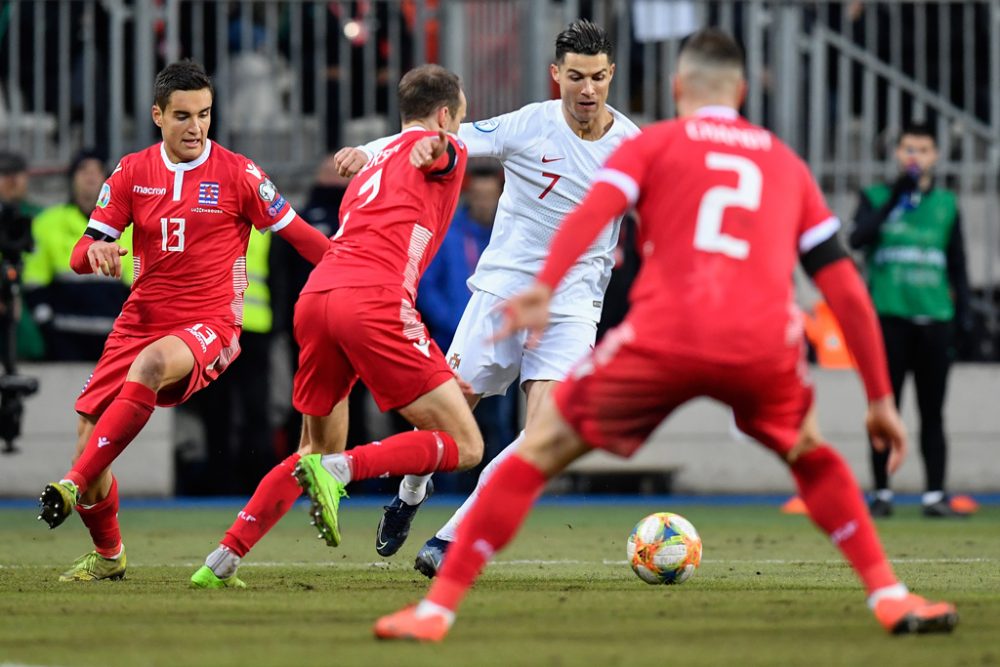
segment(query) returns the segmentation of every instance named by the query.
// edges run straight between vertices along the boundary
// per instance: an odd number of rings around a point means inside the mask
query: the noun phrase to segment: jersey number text
[[[542,191],[538,198],[543,199],[555,186],[557,182],[561,179],[561,175],[545,172],[541,172],[544,177],[552,179],[550,184]]]
[[[180,252],[184,251],[185,239],[185,219],[181,218],[161,218],[161,223],[162,239],[161,248],[163,251],[176,252]]]
[[[736,187],[716,186],[707,190],[703,196],[698,211],[694,241],[694,248],[707,252],[719,253],[740,260],[746,259],[749,253],[749,242],[724,233],[721,230],[725,208],[736,207],[754,211],[759,208],[762,188],[762,176],[759,167],[752,161],[744,157],[725,153],[709,152],[706,156],[706,166],[709,170],[735,172],[738,178]]]

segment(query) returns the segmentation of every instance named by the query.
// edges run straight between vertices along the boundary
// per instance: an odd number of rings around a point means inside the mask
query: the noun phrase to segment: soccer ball
[[[658,512],[645,517],[635,525],[627,541],[627,558],[634,572],[644,581],[650,584],[679,584],[690,578],[700,563],[702,554],[702,541],[693,525],[682,516],[668,512]]]

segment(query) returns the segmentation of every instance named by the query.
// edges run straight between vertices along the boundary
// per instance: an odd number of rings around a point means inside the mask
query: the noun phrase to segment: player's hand
[[[95,274],[119,278],[121,277],[121,257],[127,255],[128,251],[115,243],[100,241],[94,241],[87,250],[87,257],[92,269]]]
[[[528,347],[535,347],[540,341],[543,333],[548,324],[549,314],[549,304],[551,300],[552,291],[546,284],[536,283],[525,291],[510,298],[501,306],[504,316],[503,324],[491,340],[496,341],[506,339],[522,329],[529,329],[529,335],[527,343]]]
[[[866,425],[873,447],[879,452],[889,451],[888,471],[891,475],[898,470],[906,456],[908,446],[906,430],[894,403],[892,395],[870,402],[866,418]]]
[[[369,156],[363,151],[354,147],[344,147],[337,152],[334,157],[335,168],[340,176],[350,178],[360,171],[369,160]]]
[[[472,397],[477,395],[471,384],[466,381],[458,374],[457,370],[453,369],[454,376],[463,395],[467,397]]]
[[[437,137],[425,137],[416,142],[410,152],[410,161],[413,166],[419,169],[426,168],[432,164],[444,153],[447,148],[448,142],[447,134],[443,130],[439,130]]]

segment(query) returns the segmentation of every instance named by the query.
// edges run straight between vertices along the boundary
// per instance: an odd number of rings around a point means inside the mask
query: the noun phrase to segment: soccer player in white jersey
[[[468,283],[473,292],[446,358],[472,390],[469,401],[473,408],[482,397],[504,393],[518,375],[527,401],[526,428],[530,428],[538,407],[556,384],[566,377],[572,365],[593,347],[620,227],[620,217],[607,226],[571,270],[553,298],[553,317],[537,345],[530,345],[526,334],[499,342],[490,342],[503,323],[502,302],[533,284],[562,219],[583,199],[597,170],[623,140],[639,132],[627,117],[605,104],[615,69],[612,44],[605,30],[589,21],[579,19],[557,36],[551,75],[560,88],[560,99],[530,104],[518,110],[491,119],[462,125],[458,136],[467,144],[470,156],[498,158],[505,170],[505,187],[499,203],[491,239]],[[376,550],[383,556],[393,556],[406,540],[414,514],[432,490],[430,475],[403,478],[397,497],[386,508],[376,536]],[[476,490],[418,554],[414,568],[433,578],[458,526],[488,476],[523,438],[523,432],[482,471]],[[337,153],[338,169],[349,177],[368,161],[370,152],[378,149],[382,141],[359,148],[348,147]]]

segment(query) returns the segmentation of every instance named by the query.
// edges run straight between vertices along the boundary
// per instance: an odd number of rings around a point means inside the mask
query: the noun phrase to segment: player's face
[[[211,121],[212,93],[208,88],[199,90],[187,91],[178,90],[171,93],[166,108],[161,110],[155,103],[152,112],[154,122],[160,127],[165,149],[172,162],[188,162],[200,156],[204,149]]]
[[[938,154],[934,140],[930,137],[913,135],[903,135],[896,150],[896,157],[901,170],[905,171],[913,167],[917,167],[922,175],[928,173],[937,161]]]
[[[587,55],[567,53],[561,65],[550,65],[550,72],[553,79],[560,87],[560,94],[565,112],[577,122],[586,125],[604,112],[610,84],[615,70],[614,64],[609,63],[607,54]]]

